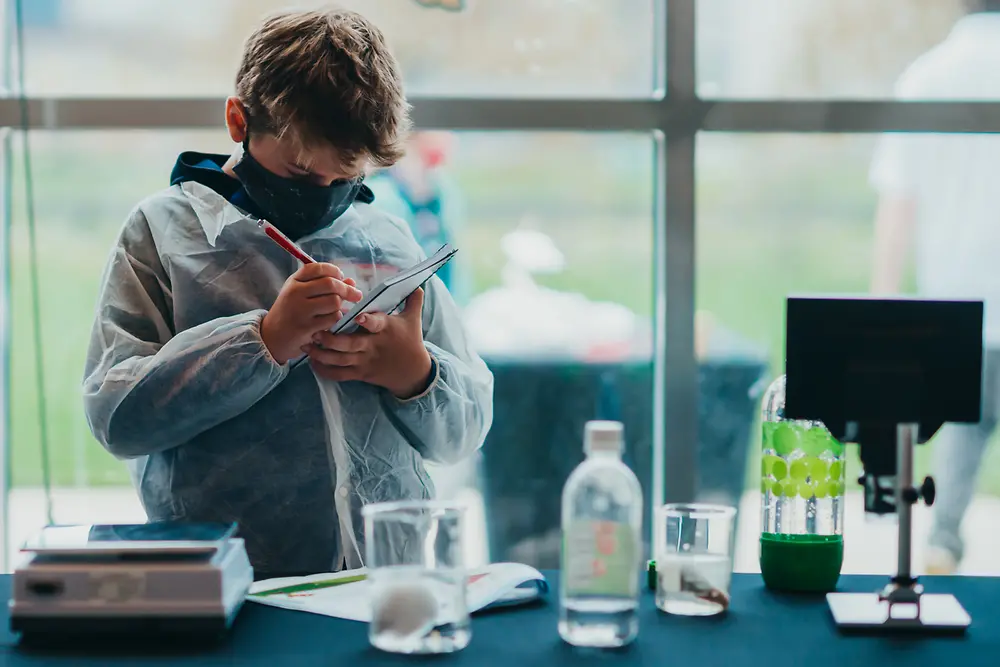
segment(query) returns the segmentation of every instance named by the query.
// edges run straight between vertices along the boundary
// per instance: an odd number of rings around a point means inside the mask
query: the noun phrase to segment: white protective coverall
[[[473,454],[483,443],[492,421],[492,376],[483,361],[468,347],[457,308],[439,279],[427,284],[423,318],[425,339],[436,373],[426,393],[404,402],[384,390],[364,383],[335,383],[316,378],[308,364],[280,366],[262,343],[259,323],[299,263],[265,236],[253,220],[212,189],[197,182],[184,182],[146,199],[129,215],[105,272],[86,366],[84,386],[85,412],[94,435],[113,455],[126,461],[150,521],[237,521],[256,573],[311,573],[363,566],[364,538],[360,507],[371,502],[431,498],[434,494],[423,460],[451,464]],[[329,227],[298,241],[316,260],[335,263],[366,292],[392,273],[417,263],[424,257],[405,223],[358,201]]]

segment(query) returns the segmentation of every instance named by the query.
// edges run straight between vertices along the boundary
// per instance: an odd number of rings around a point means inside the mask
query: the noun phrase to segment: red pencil
[[[272,224],[262,219],[258,221],[258,227],[278,245],[304,264],[308,264],[315,263],[315,260],[306,253]]]

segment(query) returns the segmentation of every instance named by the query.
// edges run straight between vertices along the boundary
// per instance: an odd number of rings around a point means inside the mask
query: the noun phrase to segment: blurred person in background
[[[872,291],[878,294],[899,293],[910,252],[915,250],[917,291],[922,297],[983,299],[985,303],[983,401],[980,424],[944,426],[935,439],[932,464],[938,491],[925,566],[931,575],[955,572],[964,556],[960,525],[972,498],[983,453],[996,428],[1000,414],[1000,272],[1000,189],[997,175],[1000,164],[1000,137],[991,135],[895,134],[882,136],[871,167],[870,181],[880,196],[876,218]],[[904,100],[1000,100],[1000,0],[969,0],[967,14],[958,21],[947,38],[910,65],[897,83],[897,97]]]
[[[458,189],[449,178],[447,167],[455,151],[456,139],[452,133],[440,131],[419,131],[411,136],[406,155],[393,166],[375,173],[365,181],[375,194],[380,209],[406,221],[417,241],[429,257],[444,244],[456,245],[456,235],[464,214]],[[461,254],[440,269],[438,275],[460,306],[468,302],[468,281],[463,278]]]

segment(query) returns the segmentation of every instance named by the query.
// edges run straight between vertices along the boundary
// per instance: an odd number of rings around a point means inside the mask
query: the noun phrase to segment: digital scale
[[[40,636],[164,635],[219,636],[230,628],[253,582],[253,573],[243,540],[235,536],[237,526],[224,524],[153,523],[137,525],[48,526],[21,549],[22,559],[14,571],[12,599],[9,604],[12,630],[27,640]]]

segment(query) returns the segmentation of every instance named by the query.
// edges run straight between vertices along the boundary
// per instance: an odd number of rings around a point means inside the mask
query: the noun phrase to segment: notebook
[[[356,322],[357,317],[365,313],[381,313],[392,314],[398,310],[412,293],[422,286],[448,262],[456,255],[458,250],[446,244],[428,259],[408,269],[388,278],[375,287],[339,322],[330,331],[335,334],[352,334],[359,328]]]
[[[307,612],[362,622],[371,622],[372,606],[366,570],[362,568],[333,574],[322,574],[305,577],[277,579],[255,582],[247,597],[248,601],[280,608]],[[541,572],[525,564],[513,563],[495,563],[471,570],[467,577],[467,602],[470,613],[501,607],[522,605],[545,599],[549,589],[548,581]]]

